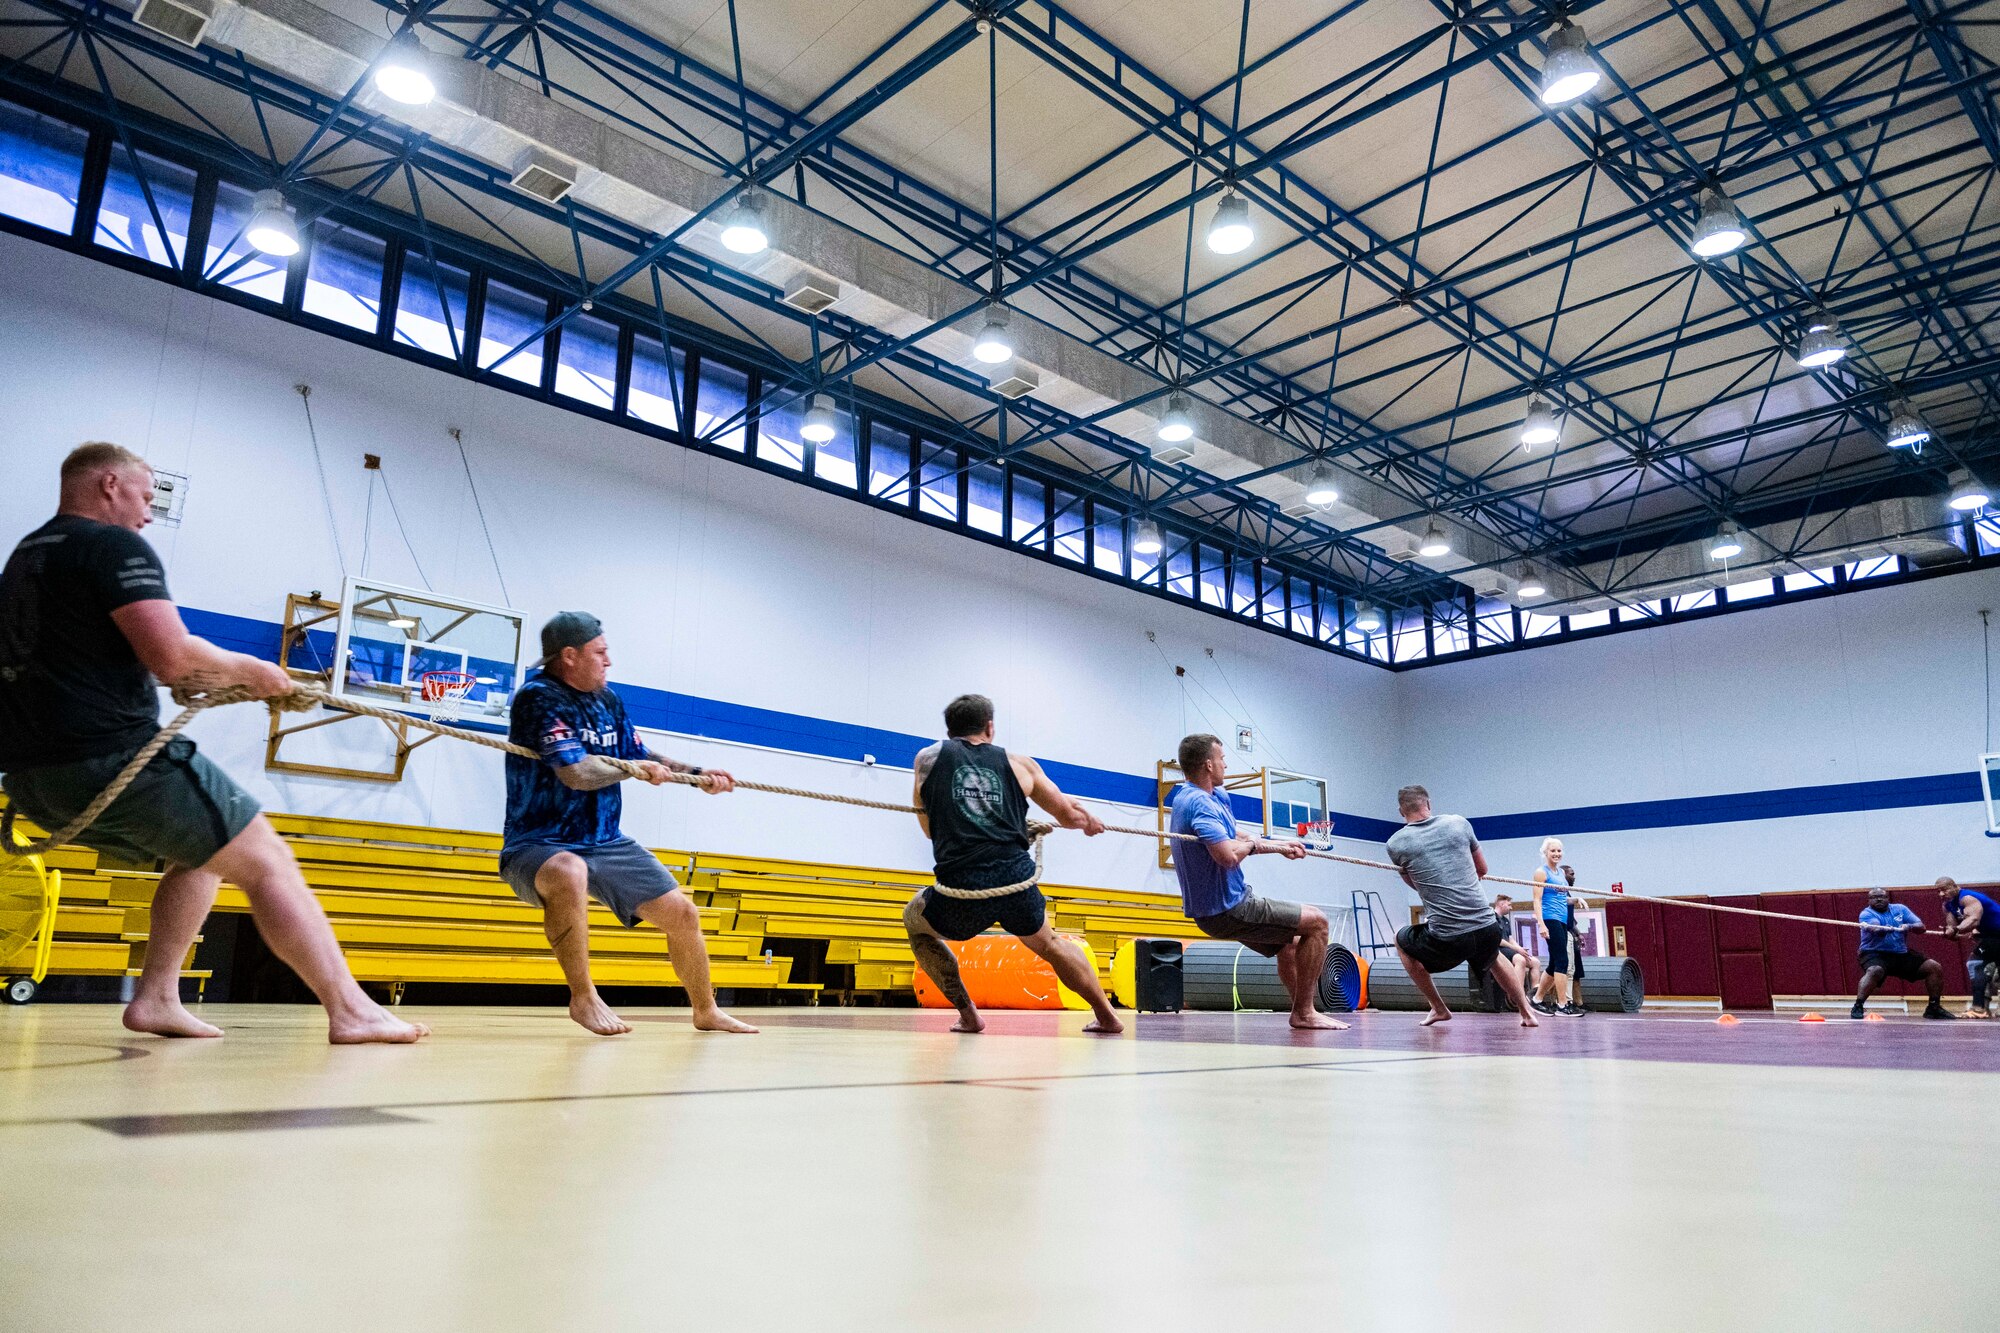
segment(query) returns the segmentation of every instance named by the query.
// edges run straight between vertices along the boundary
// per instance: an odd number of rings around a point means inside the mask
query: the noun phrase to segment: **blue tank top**
[[[1570,922],[1572,917],[1567,888],[1559,877],[1561,872],[1542,865],[1536,869],[1547,872],[1547,879],[1543,888],[1537,890],[1540,919],[1547,921]]]
[[[1966,898],[1971,898],[1979,902],[1982,906],[1978,930],[1980,934],[2000,934],[2000,904],[1992,898],[1975,890],[1961,890],[1955,903],[1953,913],[1954,918],[1963,915],[1962,901]]]

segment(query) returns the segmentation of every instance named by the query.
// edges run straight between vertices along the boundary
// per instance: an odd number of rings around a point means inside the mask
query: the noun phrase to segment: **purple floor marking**
[[[1538,1029],[1523,1029],[1512,1016],[1465,1012],[1439,1027],[1421,1028],[1415,1013],[1368,1013],[1342,1016],[1353,1025],[1347,1032],[1295,1033],[1280,1014],[1187,1013],[1123,1015],[1129,1032],[1117,1040],[1283,1047],[1329,1053],[1358,1050],[1802,1067],[2000,1073],[2000,1022],[1933,1022],[1912,1018],[1863,1023],[1833,1017],[1823,1024],[1806,1024],[1789,1017],[1750,1014],[1734,1027],[1718,1026],[1710,1015],[1674,1013],[1543,1018]],[[946,1032],[953,1018],[948,1012],[908,1009],[846,1009],[758,1015],[766,1026],[835,1027],[862,1030]],[[986,1011],[988,1037],[1085,1037],[1079,1030],[1087,1014]]]

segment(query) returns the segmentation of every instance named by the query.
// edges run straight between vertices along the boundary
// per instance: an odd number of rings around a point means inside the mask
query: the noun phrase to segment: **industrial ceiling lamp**
[[[1823,311],[1817,311],[1808,321],[1805,333],[1801,336],[1796,355],[1798,362],[1806,368],[1818,369],[1832,366],[1844,358],[1848,350],[1847,342],[1837,322]]]
[[[428,104],[436,97],[436,87],[429,71],[429,55],[412,29],[405,28],[392,38],[377,61],[373,77],[376,88],[385,96],[404,105],[419,106]]]
[[[973,354],[982,363],[996,365],[1005,362],[1016,354],[1016,343],[1009,327],[1010,313],[1005,305],[995,301],[988,305],[984,323],[973,347]]]
[[[1708,552],[1711,559],[1725,561],[1734,559],[1742,555],[1744,547],[1740,537],[1740,529],[1734,521],[1725,520],[1719,526],[1717,536],[1712,540]]]
[[[769,236],[764,219],[764,203],[760,194],[745,188],[724,218],[721,234],[722,244],[733,253],[746,256],[760,253],[769,247]]]
[[[1146,555],[1156,555],[1164,548],[1159,526],[1152,519],[1144,519],[1137,526],[1133,542],[1133,549],[1135,553]]]
[[[1354,627],[1364,634],[1370,635],[1378,633],[1384,628],[1384,621],[1380,611],[1372,602],[1362,601],[1357,604]]]
[[[1548,589],[1543,579],[1536,574],[1531,566],[1524,566],[1516,590],[1516,600],[1531,600],[1543,598],[1547,595]]]
[[[1885,432],[1886,445],[1892,449],[1908,448],[1915,454],[1920,454],[1923,445],[1931,439],[1932,433],[1926,422],[1905,399],[1896,403]]]
[[[1949,508],[1960,513],[1976,513],[1984,509],[1991,501],[1991,496],[1987,488],[1981,484],[1966,470],[1960,469],[1952,474],[1953,489],[1948,498]]]
[[[1552,107],[1564,105],[1590,93],[1604,77],[1581,26],[1565,21],[1549,39],[1547,56],[1541,74],[1540,95],[1545,105]]]
[[[1451,554],[1452,546],[1443,526],[1437,518],[1433,517],[1426,528],[1418,553],[1421,557],[1435,559]]]
[[[1165,412],[1158,426],[1157,437],[1160,441],[1168,443],[1180,443],[1191,439],[1195,432],[1190,400],[1186,394],[1177,391],[1169,394]]]
[[[1560,423],[1554,407],[1538,393],[1532,394],[1520,436],[1521,445],[1528,448],[1555,442],[1560,437]]]
[[[1322,462],[1312,470],[1305,485],[1305,498],[1308,503],[1321,508],[1326,508],[1337,502],[1339,494],[1336,478],[1331,467]]]
[[[251,216],[245,234],[247,241],[259,253],[279,257],[287,257],[297,254],[301,247],[294,213],[279,190],[269,189],[257,193],[254,198]]]
[[[838,420],[833,399],[825,393],[814,393],[810,407],[805,416],[800,432],[804,439],[817,444],[829,442],[835,438],[838,428]]]
[[[1700,210],[1689,247],[1695,255],[1704,259],[1724,256],[1739,248],[1748,237],[1740,215],[1727,195],[1718,190],[1708,190],[1701,195]]]
[[[1223,255],[1234,255],[1246,250],[1254,241],[1254,231],[1251,225],[1248,201],[1231,188],[1219,201],[1206,233],[1207,243],[1212,252]]]

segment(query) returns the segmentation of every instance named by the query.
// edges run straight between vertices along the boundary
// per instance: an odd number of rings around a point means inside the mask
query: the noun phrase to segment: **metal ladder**
[[[1351,912],[1354,923],[1357,950],[1364,951],[1370,959],[1393,946],[1393,940],[1383,938],[1378,928],[1378,921],[1385,922],[1389,919],[1385,902],[1377,890],[1353,890],[1350,895]]]

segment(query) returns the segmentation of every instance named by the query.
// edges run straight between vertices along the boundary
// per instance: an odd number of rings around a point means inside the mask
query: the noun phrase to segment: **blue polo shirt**
[[[1202,848],[1183,843],[1175,845],[1173,858],[1186,916],[1197,920],[1227,912],[1249,896],[1249,890],[1240,866],[1225,870]],[[1205,792],[1192,784],[1182,784],[1175,792],[1170,803],[1170,831],[1194,835],[1204,844],[1226,841],[1240,836],[1226,791]]]
[[[552,845],[573,848],[598,846],[618,840],[622,803],[619,783],[588,792],[564,787],[554,769],[574,765],[590,754],[642,761],[648,754],[616,693],[608,688],[586,695],[547,675],[535,674],[512,700],[509,741],[540,753],[540,761],[510,754],[506,758],[507,803],[502,857],[525,845]]]
[[[1860,947],[1863,952],[1903,953],[1908,951],[1907,937],[1903,930],[1893,928],[1908,925],[1922,925],[1921,918],[1906,905],[1893,903],[1884,912],[1878,912],[1871,908],[1864,908],[1859,914],[1859,921],[1864,927]]]

